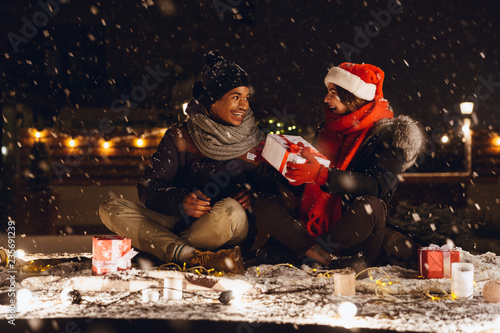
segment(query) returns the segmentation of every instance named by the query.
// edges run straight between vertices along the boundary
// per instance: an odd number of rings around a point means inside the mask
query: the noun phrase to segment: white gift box
[[[282,174],[285,175],[287,170],[286,163],[289,162],[300,164],[304,164],[307,160],[303,157],[299,155],[303,147],[311,147],[318,162],[324,166],[329,168],[330,161],[316,150],[313,146],[300,136],[273,134],[268,134],[266,140],[262,153],[262,157]]]

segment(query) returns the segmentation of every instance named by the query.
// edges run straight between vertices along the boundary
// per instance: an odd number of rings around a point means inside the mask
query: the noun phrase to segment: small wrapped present
[[[460,251],[452,249],[447,245],[440,246],[433,244],[419,249],[419,269],[420,275],[428,279],[435,278],[451,278],[451,264],[455,262],[460,262]]]
[[[103,275],[116,272],[120,270],[123,271],[131,268],[131,259],[138,253],[131,248],[131,240],[122,236],[110,235],[108,236],[94,236],[93,241],[92,275]]]
[[[310,144],[306,140],[299,136],[272,134],[268,134],[266,140],[262,153],[262,157],[282,174],[285,175],[286,171],[286,163],[290,161],[294,163],[302,164],[306,162],[306,159],[299,154],[303,148],[308,147],[312,148],[314,154],[319,163],[329,168],[330,162],[326,157],[321,154]]]

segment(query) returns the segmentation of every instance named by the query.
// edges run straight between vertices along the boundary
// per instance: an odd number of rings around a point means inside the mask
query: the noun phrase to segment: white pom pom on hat
[[[373,100],[376,97],[383,98],[382,87],[385,74],[380,68],[369,64],[364,64],[342,63],[338,67],[334,67],[329,70],[324,80],[327,89],[330,82],[345,89],[361,99],[369,101]]]

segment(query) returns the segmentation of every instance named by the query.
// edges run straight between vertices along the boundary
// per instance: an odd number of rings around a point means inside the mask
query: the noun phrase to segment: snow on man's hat
[[[195,85],[193,92],[194,97],[198,98],[200,93],[202,93],[200,100],[207,110],[226,93],[237,87],[244,86],[248,86],[250,82],[248,75],[241,67],[233,62],[226,60],[220,52],[215,50],[216,51],[209,51],[205,56],[205,65],[202,70],[202,91]]]
[[[369,101],[373,100],[376,97],[383,98],[382,86],[385,74],[380,68],[369,64],[363,64],[343,63],[336,67],[331,68],[325,78],[324,82],[327,87],[330,82],[345,89],[361,99]]]

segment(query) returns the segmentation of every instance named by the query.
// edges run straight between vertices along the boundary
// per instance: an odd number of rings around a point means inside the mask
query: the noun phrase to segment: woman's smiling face
[[[328,84],[328,92],[324,99],[324,102],[329,105],[328,106],[330,111],[331,112],[338,115],[342,115],[347,114],[349,110],[347,106],[341,102],[341,101],[337,93],[336,85],[330,82]]]
[[[213,104],[210,109],[212,119],[220,123],[227,125],[239,126],[249,108],[249,104],[248,100],[250,96],[249,93],[249,89],[245,86],[241,86],[231,90]]]

